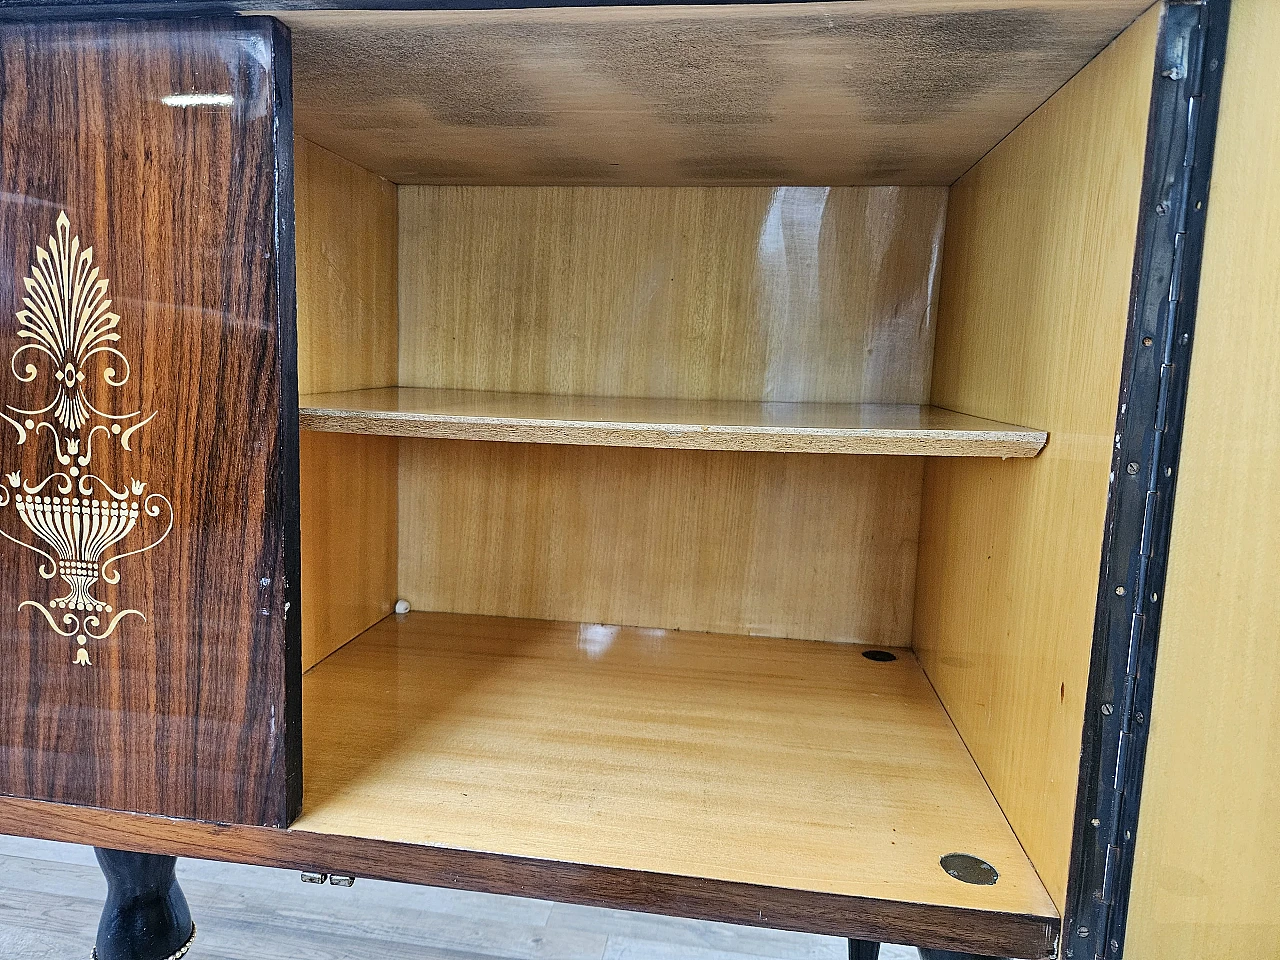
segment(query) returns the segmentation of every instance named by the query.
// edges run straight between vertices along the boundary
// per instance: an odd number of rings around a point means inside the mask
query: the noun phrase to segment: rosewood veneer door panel
[[[300,808],[300,667],[297,638],[297,414],[292,262],[292,143],[288,38],[271,20],[228,20],[0,26],[0,466],[0,793],[212,821],[284,825]]]

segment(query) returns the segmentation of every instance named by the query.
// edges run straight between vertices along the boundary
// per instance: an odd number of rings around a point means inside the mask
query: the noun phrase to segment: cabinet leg
[[[195,936],[195,929],[187,902],[176,880],[176,858],[98,848],[94,850],[108,884],[107,900],[100,922],[93,956],[94,960],[177,960],[186,954]]]
[[[850,939],[849,944],[849,960],[878,960],[881,945],[879,942],[855,940]]]

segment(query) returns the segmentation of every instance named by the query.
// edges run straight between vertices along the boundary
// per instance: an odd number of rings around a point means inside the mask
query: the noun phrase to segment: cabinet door
[[[0,467],[0,794],[222,822],[284,825],[300,807],[300,665],[297,635],[297,409],[292,264],[292,150],[288,37],[268,19],[0,25]]]
[[[1280,82],[1274,66],[1280,43],[1280,5],[1273,0],[1233,0],[1228,35],[1189,384],[1141,800],[1124,955],[1129,960],[1275,960],[1280,954],[1280,607],[1280,326],[1280,118],[1276,111]]]

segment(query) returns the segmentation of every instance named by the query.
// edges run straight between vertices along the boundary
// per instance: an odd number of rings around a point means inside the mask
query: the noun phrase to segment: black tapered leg
[[[94,850],[108,884],[108,895],[98,930],[95,948],[95,960],[168,960],[183,955],[194,936],[194,927],[188,905],[176,879],[176,858],[98,848]]]
[[[849,944],[849,960],[878,960],[880,949],[880,942],[857,940],[850,939]]]

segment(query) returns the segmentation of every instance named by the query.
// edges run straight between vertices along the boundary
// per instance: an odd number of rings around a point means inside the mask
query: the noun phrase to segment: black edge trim
[[[1230,0],[1170,0],[1158,42],[1128,328],[1125,349],[1097,603],[1063,940],[1064,955],[1075,960],[1118,960],[1122,955],[1146,746],[1197,301]]]
[[[250,21],[271,32],[274,88],[275,206],[275,242],[277,301],[277,374],[279,385],[279,490],[283,584],[285,673],[283,740],[285,769],[283,822],[278,825],[287,826],[301,815],[303,794],[302,685],[300,510],[299,415],[295,271],[294,144],[291,37],[287,28],[274,19],[256,18]]]
[[[635,0],[0,0],[0,21],[13,20],[193,17],[262,12],[280,12],[310,10],[406,10],[492,10],[668,5],[721,5],[743,2],[739,0]],[[797,0],[749,0],[758,3],[788,3]]]

